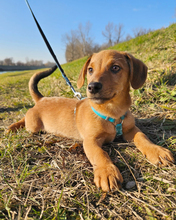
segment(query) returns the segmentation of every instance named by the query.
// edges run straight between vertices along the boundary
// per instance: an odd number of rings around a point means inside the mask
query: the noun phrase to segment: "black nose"
[[[88,86],[88,91],[91,93],[95,94],[99,92],[102,88],[102,84],[98,82],[91,82]]]

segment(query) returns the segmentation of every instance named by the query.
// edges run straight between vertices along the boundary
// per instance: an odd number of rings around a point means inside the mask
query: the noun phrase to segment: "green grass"
[[[35,71],[25,71],[12,73],[0,74],[0,197],[0,219],[123,219],[176,219],[176,166],[161,169],[150,164],[132,144],[124,143],[121,139],[104,147],[121,172],[124,179],[123,190],[112,192],[106,195],[96,189],[93,183],[93,173],[92,168],[83,151],[81,146],[70,152],[70,147],[76,143],[72,140],[43,133],[32,135],[23,129],[14,134],[4,134],[7,126],[23,117],[28,109],[34,105],[28,90],[28,81]],[[131,109],[136,118],[136,123],[153,142],[171,150],[176,160],[176,51],[176,23],[167,28],[155,31],[148,34],[114,46],[110,49],[129,52],[134,56],[144,61],[149,68],[147,81],[143,87],[137,90],[131,89],[132,103]],[[51,76],[39,82],[39,89],[44,96],[60,96],[73,97],[72,93],[57,69]],[[76,80],[83,65],[87,58],[85,57],[62,66],[76,90]],[[126,189],[126,184],[131,181],[135,181],[136,186],[130,189]],[[80,91],[85,96],[86,85]]]

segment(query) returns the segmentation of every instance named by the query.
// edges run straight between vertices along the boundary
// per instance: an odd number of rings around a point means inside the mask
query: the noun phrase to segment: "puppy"
[[[56,67],[44,72],[37,73],[30,79],[29,86],[30,93],[36,105],[27,111],[26,116],[18,122],[11,125],[8,129],[13,131],[21,127],[25,126],[28,131],[35,133],[43,130],[58,135],[72,138],[82,140],[85,153],[93,167],[94,171],[94,181],[97,187],[105,191],[109,191],[115,188],[120,188],[123,179],[118,169],[112,162],[110,158],[106,152],[101,149],[102,145],[113,141],[117,134],[122,135],[126,141],[134,141],[136,146],[149,161],[154,164],[164,166],[174,162],[173,154],[168,150],[160,146],[153,144],[135,125],[135,121],[129,109],[131,103],[130,92],[130,85],[135,89],[140,88],[145,82],[147,75],[147,68],[145,64],[128,53],[113,51],[115,50],[106,50],[92,55],[84,65],[80,73],[77,84],[78,88],[82,88],[86,75],[88,84],[87,89],[87,98],[82,100],[78,100],[60,97],[44,97],[38,90],[37,85],[40,80],[55,71]]]

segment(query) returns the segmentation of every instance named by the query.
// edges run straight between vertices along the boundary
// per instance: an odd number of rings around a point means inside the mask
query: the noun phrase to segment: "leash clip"
[[[77,92],[74,92],[74,97],[75,97],[80,100],[82,99],[82,97],[81,93]]]

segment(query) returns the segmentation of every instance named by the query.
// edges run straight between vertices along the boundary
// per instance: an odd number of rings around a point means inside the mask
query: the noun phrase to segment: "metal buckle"
[[[81,93],[77,92],[74,92],[74,97],[75,97],[80,100],[82,99],[82,97]]]

